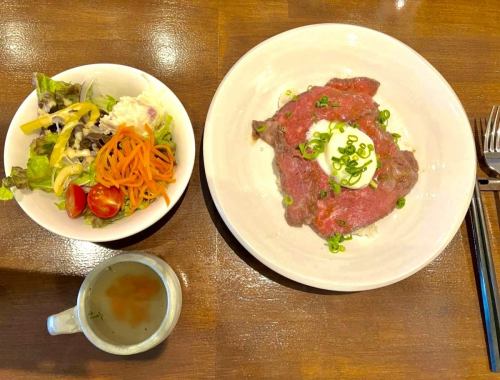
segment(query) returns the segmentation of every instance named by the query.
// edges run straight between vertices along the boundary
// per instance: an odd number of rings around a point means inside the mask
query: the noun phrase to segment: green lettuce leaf
[[[46,113],[54,112],[64,108],[72,104],[80,101],[81,85],[69,83],[62,81],[56,81],[41,73],[34,73],[33,79],[36,89],[39,107]]]
[[[48,156],[42,155],[37,155],[33,154],[28,160],[26,171],[30,189],[41,189],[45,191],[53,191],[52,182],[52,168],[50,167],[49,160]]]
[[[95,175],[96,177],[95,165],[95,161],[93,161],[89,166],[89,167],[82,172],[79,176],[72,181],[74,183],[80,186],[92,186],[96,184]]]
[[[32,154],[28,161],[26,169],[18,167],[13,167],[10,175],[2,180],[2,187],[9,189],[13,187],[20,189],[40,189],[48,192],[53,191],[52,184],[52,169],[49,164],[49,160],[47,156],[43,155],[38,155]]]
[[[87,208],[84,212],[83,214],[84,222],[89,225],[90,225],[94,228],[101,228],[106,226],[116,221],[125,217],[125,212],[122,210],[119,211],[117,215],[113,217],[108,219],[104,219],[100,218],[95,215]]]
[[[50,155],[56,142],[58,137],[58,133],[49,133],[39,137],[34,140],[33,141],[30,146],[31,154],[51,156]]]
[[[113,97],[110,95],[101,95],[103,96],[94,97],[90,99],[90,101],[100,108],[103,111],[110,113],[118,101]]]
[[[175,143],[173,142],[173,138],[171,129],[173,120],[172,115],[166,114],[164,122],[161,126],[154,131],[155,142],[158,144],[169,144],[173,151],[175,151]]]
[[[56,202],[55,203],[56,207],[60,210],[65,210],[66,208],[66,200],[64,199],[60,200],[62,201]]]
[[[8,188],[15,187],[19,189],[24,189],[29,188],[29,182],[26,169],[18,167],[12,167],[11,174],[7,177],[2,180],[2,186]]]
[[[13,193],[9,188],[2,186],[0,186],[0,201],[5,201],[13,199]]]

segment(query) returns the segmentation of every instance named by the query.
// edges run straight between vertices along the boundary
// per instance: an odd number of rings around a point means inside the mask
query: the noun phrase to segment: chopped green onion
[[[406,201],[404,197],[402,197],[398,199],[396,203],[396,208],[399,209],[403,208],[405,205]]]
[[[323,133],[315,132],[312,139],[304,143],[299,144],[298,147],[303,158],[310,160],[316,159],[320,153],[324,152],[326,146],[330,139],[333,134],[324,132]]]
[[[386,131],[388,125],[388,121],[390,117],[390,111],[388,110],[383,110],[379,112],[379,115],[378,120],[380,124],[380,128],[384,131]]]
[[[283,202],[285,206],[289,206],[293,204],[293,200],[291,196],[287,195],[285,195],[283,199]]]
[[[351,176],[348,180],[348,185],[352,186],[359,182],[361,178],[362,174],[362,172],[359,172],[355,174],[351,174]]]
[[[348,234],[349,235],[343,235],[339,233],[335,233],[335,234],[329,237],[326,241],[328,246],[331,253],[336,253],[343,252],[345,251],[345,247],[342,243],[345,241],[351,240],[352,239],[352,235]]]
[[[257,132],[260,133],[264,132],[268,127],[266,124],[263,124],[258,127],[256,129]]]
[[[343,128],[347,125],[346,124],[345,122],[340,122],[336,124],[335,127],[337,129],[342,133],[344,133],[345,129]]]
[[[328,106],[329,99],[328,97],[324,95],[315,103],[315,107],[320,108],[324,108]]]
[[[337,183],[333,177],[330,177],[328,180],[328,182],[332,190],[335,194],[340,194],[341,190],[341,188],[340,184]]]
[[[324,190],[321,190],[319,194],[320,199],[321,199],[325,198],[328,194],[328,192]]]
[[[390,111],[388,110],[383,110],[379,112],[379,120],[381,123],[385,123],[390,117]]]
[[[378,185],[378,183],[376,179],[372,179],[369,184],[370,187],[374,189],[377,189]]]
[[[392,136],[395,143],[396,144],[398,144],[398,142],[401,137],[401,135],[397,133],[391,133]]]

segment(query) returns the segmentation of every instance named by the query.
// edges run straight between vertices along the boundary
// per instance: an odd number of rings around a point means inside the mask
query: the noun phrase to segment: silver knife
[[[481,191],[500,191],[500,179],[494,178],[478,178],[479,187]]]

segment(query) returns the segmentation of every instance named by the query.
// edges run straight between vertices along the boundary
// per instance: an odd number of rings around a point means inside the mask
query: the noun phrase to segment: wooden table
[[[469,224],[466,220],[444,252],[432,263],[412,277],[393,285],[372,291],[343,294],[318,290],[292,282],[269,270],[244,250],[224,225],[210,197],[200,156],[202,134],[209,103],[220,81],[237,59],[254,45],[282,31],[307,24],[329,22],[358,24],[390,34],[415,49],[440,71],[456,91],[470,117],[486,117],[492,104],[500,104],[500,1],[482,1],[357,1],[249,1],[75,2],[70,5],[46,1],[0,1],[0,139],[3,146],[9,123],[19,105],[31,89],[31,73],[38,70],[51,75],[78,65],[100,62],[122,63],[147,71],[167,84],[185,104],[196,134],[197,160],[189,188],[176,211],[140,235],[110,244],[96,244],[62,238],[34,224],[15,202],[0,204],[0,379],[77,378],[121,379],[192,378],[383,378],[494,378],[489,369],[471,250]],[[167,341],[149,352],[131,357],[115,357],[95,349],[81,334],[52,337],[46,331],[46,317],[73,305],[82,279],[96,264],[122,250],[148,252],[164,258],[176,271],[182,283],[184,303],[180,321]],[[500,243],[498,220],[500,204],[499,194],[485,195],[494,252],[498,258]]]

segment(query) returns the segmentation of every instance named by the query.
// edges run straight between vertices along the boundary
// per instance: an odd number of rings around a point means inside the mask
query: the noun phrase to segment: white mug
[[[102,350],[116,355],[128,355],[142,352],[150,349],[162,342],[171,332],[177,323],[180,313],[182,302],[182,295],[179,281],[174,271],[166,262],[155,256],[147,254],[129,253],[123,253],[115,256],[97,265],[86,277],[79,290],[76,306],[57,314],[50,316],[47,321],[47,327],[50,335],[68,334],[82,331],[89,341]],[[158,328],[142,341],[130,344],[119,342],[114,342],[100,334],[91,322],[92,316],[88,300],[91,294],[91,290],[102,271],[109,269],[112,265],[125,262],[132,262],[142,264],[150,268],[156,273],[164,287],[167,298],[166,303],[166,311]]]

